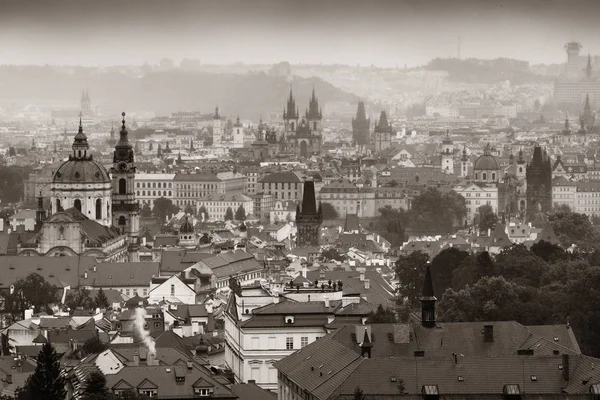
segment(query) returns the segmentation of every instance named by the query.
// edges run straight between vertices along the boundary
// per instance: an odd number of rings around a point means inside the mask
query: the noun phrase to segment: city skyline
[[[251,1],[183,1],[167,2],[154,0],[117,2],[71,1],[12,2],[1,0],[0,5],[0,63],[27,65],[72,65],[93,66],[157,64],[163,56],[178,61],[184,58],[197,58],[207,64],[228,64],[239,62],[250,64],[268,64],[285,61],[295,64],[318,64],[375,65],[385,67],[419,66],[436,57],[457,57],[459,37],[461,58],[493,58],[504,57],[525,60],[532,64],[565,62],[564,43],[574,40],[583,43],[582,54],[600,54],[600,45],[594,32],[595,18],[600,12],[600,3],[588,0],[577,0],[569,2],[531,0],[522,2],[516,0],[479,2],[474,0],[432,1],[419,2],[380,0],[369,2],[335,0],[324,2],[309,0],[301,2],[265,0]]]

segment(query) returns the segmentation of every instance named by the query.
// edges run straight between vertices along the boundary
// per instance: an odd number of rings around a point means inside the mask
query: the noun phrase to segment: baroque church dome
[[[58,168],[53,177],[53,183],[110,183],[111,181],[107,171],[101,164],[93,160],[92,155],[88,154],[89,150],[89,146],[80,121],[79,130],[74,139],[73,148],[73,154],[69,156],[69,160],[66,161]]]
[[[490,152],[490,148],[488,143],[484,151],[484,155],[480,156],[476,161],[474,165],[474,170],[484,171],[495,170],[500,170],[500,165],[496,157],[493,156]]]

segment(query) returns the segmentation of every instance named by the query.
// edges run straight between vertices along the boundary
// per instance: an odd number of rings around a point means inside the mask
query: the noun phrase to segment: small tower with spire
[[[469,159],[467,153],[466,145],[463,146],[461,161],[461,177],[465,178],[468,177],[468,163]]]
[[[221,117],[219,113],[219,107],[215,107],[215,113],[213,116],[213,131],[212,135],[213,139],[213,146],[217,146],[218,147],[222,145],[223,131],[222,122]]]
[[[385,111],[381,111],[380,117],[375,127],[374,132],[375,151],[378,152],[391,146],[391,137],[393,130],[392,125],[388,123],[387,115]]]
[[[136,168],[134,162],[134,151],[128,137],[128,131],[125,124],[125,111],[122,114],[122,124],[120,132],[120,137],[113,154],[113,165],[110,171],[112,176],[113,184],[112,204],[113,226],[117,227],[126,237],[126,241],[128,245],[128,262],[139,262],[139,246],[138,242],[139,230],[139,205],[136,199],[135,188],[135,178]]]
[[[357,145],[362,146],[366,145],[369,141],[370,121],[366,116],[365,105],[363,101],[359,101],[357,109],[356,117],[352,119],[352,124],[353,138]]]
[[[236,148],[240,148],[244,147],[244,139],[245,135],[243,126],[238,115],[236,119],[236,121],[233,125],[233,147]]]
[[[372,351],[373,345],[372,340],[369,334],[369,330],[367,326],[365,326],[364,331],[363,337],[361,342],[359,345],[361,349],[361,356],[364,358],[372,358]]]
[[[519,181],[520,181],[526,178],[526,163],[524,157],[522,148],[519,149],[516,171],[516,176]]]
[[[581,118],[586,129],[588,129],[593,126],[594,126],[595,122],[595,116],[591,109],[589,94],[587,94],[586,97],[583,110],[581,117]]]
[[[75,135],[72,147],[73,154],[69,156],[69,159],[76,160],[91,160],[92,156],[87,154],[89,149],[89,146],[86,135],[83,132],[82,121],[81,112],[78,130],[78,133]]]
[[[322,112],[319,106],[318,100],[315,94],[314,86],[313,85],[312,95],[309,101],[309,106],[306,112],[306,119],[308,122],[311,130],[317,134],[321,132],[321,128]]]
[[[43,202],[42,192],[40,189],[38,198],[37,199],[36,219],[35,230],[36,232],[40,230],[46,217],[46,210],[44,209]]]
[[[287,106],[283,110],[283,117],[285,128],[286,135],[295,132],[298,126],[299,114],[293,95],[292,88],[290,88],[289,98],[287,100]]]
[[[304,181],[302,204],[297,206],[296,218],[297,232],[297,246],[302,247],[319,246],[320,238],[320,230],[323,219],[323,212],[321,206],[317,209],[316,202],[314,181]]]
[[[588,52],[588,57],[586,69],[586,79],[591,79],[592,77],[592,67],[591,56]]]
[[[449,174],[454,174],[454,157],[453,159],[454,146],[453,142],[449,134],[449,130],[447,130],[446,135],[442,141],[441,164],[441,168],[444,173]]]
[[[437,299],[434,294],[433,284],[432,279],[430,267],[430,261],[427,262],[425,277],[423,287],[422,294],[420,298],[421,306],[421,322],[423,327],[430,328],[434,328],[436,324],[436,303]]]
[[[91,102],[88,91],[87,90],[83,90],[81,99],[80,104],[80,108],[81,112],[85,115],[90,115],[91,113]]]

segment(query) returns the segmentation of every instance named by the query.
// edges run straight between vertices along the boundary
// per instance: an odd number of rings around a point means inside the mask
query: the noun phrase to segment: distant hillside
[[[518,84],[542,82],[549,81],[550,78],[543,77],[530,71],[528,62],[524,61],[504,58],[500,58],[491,60],[472,59],[459,59],[453,58],[449,59],[435,58],[425,68],[429,70],[441,70],[449,72],[449,79],[452,81],[476,84],[489,84],[496,83],[508,80],[513,84]]]
[[[256,119],[262,114],[282,111],[292,84],[296,103],[302,113],[307,106],[313,86],[322,106],[331,101],[342,101],[357,102],[358,98],[318,78],[295,78],[289,83],[285,77],[270,76],[264,73],[235,74],[181,71],[156,72],[138,77],[129,74],[114,72],[99,72],[91,68],[27,67],[0,67],[0,103],[5,104],[35,104],[45,108],[66,104],[77,105],[83,88],[89,90],[93,107],[99,106],[105,116],[125,110],[150,110],[164,116],[178,110],[210,112],[218,105],[225,115]]]

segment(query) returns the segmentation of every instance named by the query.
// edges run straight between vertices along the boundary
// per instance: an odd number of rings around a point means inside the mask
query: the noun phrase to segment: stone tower
[[[447,131],[445,136],[442,142],[441,163],[441,168],[444,173],[449,174],[454,174],[454,162],[453,158],[454,146],[453,142],[449,135],[449,131]]]
[[[113,158],[113,166],[110,171],[113,183],[112,206],[113,225],[126,235],[129,254],[128,258],[130,262],[139,261],[139,246],[138,242],[139,230],[139,205],[136,199],[135,192],[135,176],[136,168],[134,164],[134,151],[128,139],[128,133],[125,123],[125,113],[123,112],[122,126],[120,132],[120,137],[115,147]]]
[[[310,99],[308,109],[306,113],[306,120],[308,121],[311,131],[315,134],[320,134],[321,130],[322,111],[319,107],[318,99],[316,97],[314,87],[313,88],[312,95]]]
[[[323,221],[323,215],[321,205],[317,210],[316,202],[314,181],[304,181],[302,206],[298,205],[296,213],[297,237],[297,246],[300,247],[319,246],[320,232],[320,228]]]
[[[283,114],[284,123],[285,127],[285,133],[286,137],[291,134],[295,132],[298,126],[299,113],[293,96],[292,89],[290,89],[290,93],[289,97],[287,101],[287,107],[284,107]]]
[[[359,101],[356,116],[357,117],[352,119],[352,124],[353,138],[357,145],[363,146],[369,143],[369,139],[370,121],[366,116],[365,105],[363,101]]]
[[[552,171],[550,158],[544,150],[538,145],[536,145],[530,162],[526,168],[526,175],[527,187],[526,191],[527,197],[527,209],[529,214],[539,211],[544,212],[550,211],[552,207]]]
[[[223,131],[221,123],[221,117],[219,113],[219,109],[220,108],[216,107],[214,116],[213,117],[213,134],[212,132],[213,140],[213,146],[221,146],[222,142]]]

